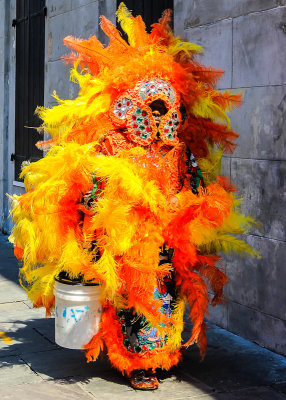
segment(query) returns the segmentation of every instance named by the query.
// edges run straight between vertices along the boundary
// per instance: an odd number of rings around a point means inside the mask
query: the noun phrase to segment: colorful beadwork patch
[[[132,108],[133,104],[132,100],[126,97],[124,97],[115,103],[113,111],[116,117],[123,120],[124,119],[126,118],[127,114],[128,111]]]
[[[127,91],[119,97],[112,103],[109,115],[114,125],[122,129],[126,128],[126,132],[128,139],[132,142],[142,146],[149,146],[155,138],[161,137],[162,141],[169,145],[173,146],[178,143],[177,134],[177,129],[181,123],[181,115],[179,110],[180,106],[178,96],[170,83],[160,78],[147,78],[137,83],[134,88]],[[159,100],[164,103],[165,112],[161,112],[154,108],[154,103]],[[161,119],[158,124],[158,111]],[[154,117],[156,112],[157,122]]]
[[[173,105],[176,99],[176,95],[174,90],[171,85],[167,82],[161,79],[148,79],[141,83],[139,89],[139,93],[141,100],[145,100],[147,97],[157,95],[163,94],[169,98],[171,104]]]
[[[101,195],[104,188],[104,182],[93,174],[92,175],[92,180],[93,186],[91,190],[86,193],[83,197],[82,202],[87,209],[91,209],[93,206],[95,202],[97,202]]]
[[[162,140],[166,142],[168,144],[174,144],[178,143],[177,132],[177,130],[181,122],[181,116],[179,112],[172,112],[167,114],[160,124],[159,129]]]
[[[139,353],[157,348],[163,347],[166,343],[166,339],[162,340],[158,335],[157,330],[148,323],[143,318],[139,317],[131,311],[126,310],[118,311],[118,316],[123,336],[123,343],[127,350],[131,352]]]
[[[151,128],[149,119],[146,111],[141,109],[140,107],[137,107],[131,117],[132,119],[132,127],[135,131],[136,136],[146,139],[150,136],[152,130]]]
[[[153,118],[150,110],[142,108],[139,104],[137,107],[133,109],[133,110],[129,116],[127,126],[128,133],[127,134],[130,140],[137,143],[143,145],[141,146],[146,146],[150,144],[153,140],[155,135],[156,127],[155,122]]]
[[[194,194],[198,194],[198,190],[199,186],[204,187],[203,178],[201,170],[195,159],[194,155],[189,151],[187,153],[187,158],[186,162],[187,166],[187,173],[190,177],[190,183],[191,189]]]

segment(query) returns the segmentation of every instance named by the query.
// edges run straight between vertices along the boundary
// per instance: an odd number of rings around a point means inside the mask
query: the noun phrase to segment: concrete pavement
[[[103,358],[94,363],[86,363],[84,354],[80,351],[63,349],[54,344],[54,319],[45,319],[45,311],[41,309],[33,309],[27,299],[26,294],[18,283],[18,265],[6,236],[0,234],[0,400],[72,400],[95,399],[99,400],[112,399],[129,400],[138,399],[159,399],[238,400],[286,400],[286,358],[271,352],[213,325],[208,326],[208,348],[206,358],[201,362],[197,348],[194,346],[187,350],[182,364],[168,372],[159,372],[161,383],[159,390],[152,392],[136,391],[130,388],[120,373],[110,367],[107,361]]]

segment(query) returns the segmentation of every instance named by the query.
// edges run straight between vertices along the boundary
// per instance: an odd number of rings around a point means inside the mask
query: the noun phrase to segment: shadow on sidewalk
[[[234,391],[260,386],[274,386],[286,380],[286,359],[282,357],[215,326],[210,326],[208,333],[208,350],[205,359],[201,361],[196,345],[185,351],[184,359],[182,363],[168,372],[164,371],[158,371],[158,376],[162,382],[177,382],[181,385],[185,383],[192,386],[193,390],[197,389],[200,393],[208,393],[216,400],[216,393]],[[54,342],[54,318],[47,319],[41,318],[23,321],[19,320],[0,322],[0,330],[5,328],[6,335],[13,341],[9,343],[0,342],[0,365],[11,366],[20,359],[36,374],[46,380],[62,380],[66,383],[88,383],[92,380],[98,378],[106,383],[126,386],[126,381],[120,373],[110,367],[106,357],[101,357],[95,362],[87,364],[82,351],[59,348]]]
[[[14,255],[13,246],[8,240],[8,236],[4,235],[5,234],[0,234],[0,278],[4,279],[9,280],[19,285],[19,278],[18,280],[20,264]]]

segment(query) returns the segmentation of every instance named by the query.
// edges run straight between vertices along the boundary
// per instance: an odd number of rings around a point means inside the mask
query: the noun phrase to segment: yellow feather
[[[119,6],[116,13],[119,24],[120,23],[123,30],[128,36],[128,41],[130,45],[130,46],[135,47],[136,43],[135,41],[134,30],[134,18],[127,8],[123,2],[119,4]]]
[[[209,119],[222,121],[220,122],[225,123],[230,130],[231,126],[229,118],[222,108],[216,104],[212,101],[211,96],[204,96],[199,98],[194,104],[191,110],[195,117],[199,117]]]
[[[168,54],[174,56],[180,52],[182,51],[186,53],[188,55],[193,53],[197,53],[198,54],[203,52],[203,50],[202,46],[194,44],[194,43],[187,42],[183,42],[180,38],[176,38],[174,43],[169,46],[167,50]]]
[[[182,334],[184,326],[184,313],[186,304],[185,300],[179,297],[176,302],[173,306],[173,315],[175,322],[171,327],[168,333],[168,344],[170,347],[172,351],[174,351],[179,348],[181,347],[182,341]]]
[[[209,154],[207,158],[202,158],[197,160],[203,176],[204,184],[207,186],[217,179],[217,176],[220,175],[221,167],[221,161],[223,153],[223,149],[221,148],[217,149],[217,151],[213,149],[209,146],[209,150],[210,150]]]

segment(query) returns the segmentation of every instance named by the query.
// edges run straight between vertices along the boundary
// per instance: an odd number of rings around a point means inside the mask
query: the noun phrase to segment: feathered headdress
[[[170,83],[180,100],[186,111],[187,120],[179,132],[181,139],[187,143],[196,157],[206,157],[209,153],[208,144],[217,144],[227,151],[232,151],[235,147],[233,141],[238,135],[231,130],[229,119],[226,113],[234,106],[241,105],[241,94],[232,94],[228,91],[222,93],[214,88],[223,71],[204,66],[195,61],[194,55],[202,52],[201,46],[186,42],[174,37],[169,25],[170,15],[170,10],[165,11],[160,21],[152,25],[151,34],[146,33],[141,16],[133,17],[122,2],[117,11],[118,20],[128,37],[128,43],[124,40],[119,32],[108,19],[101,16],[101,27],[108,37],[110,41],[108,46],[104,47],[94,35],[87,40],[77,39],[69,36],[64,39],[64,43],[76,52],[64,57],[67,62],[74,62],[75,66],[71,73],[71,79],[79,82],[80,90],[78,97],[74,100],[60,100],[54,95],[60,104],[52,109],[38,108],[38,113],[44,122],[43,127],[52,137],[51,143],[73,142],[84,144],[102,140],[108,131],[114,128],[114,122],[108,118],[117,100],[129,90],[133,90],[139,82],[146,79],[159,78]]]

